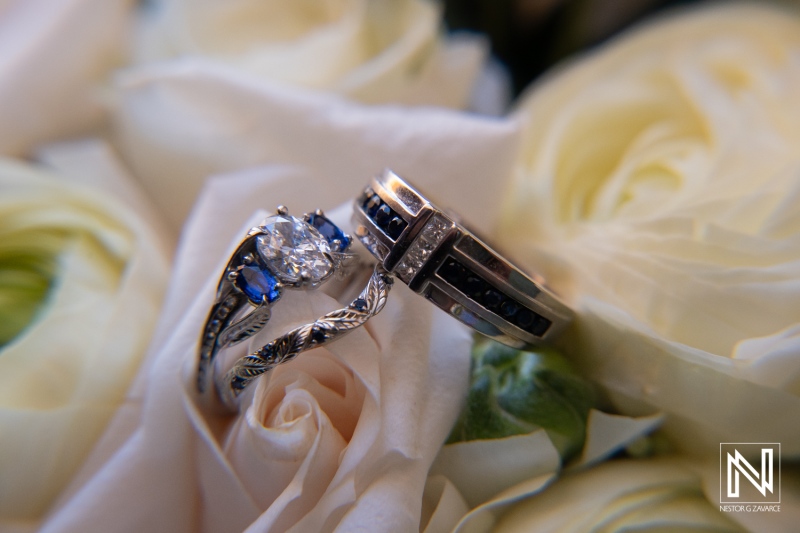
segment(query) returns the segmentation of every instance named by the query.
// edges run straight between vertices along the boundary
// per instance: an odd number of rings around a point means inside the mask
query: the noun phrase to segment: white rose
[[[486,54],[484,42],[476,38],[445,39],[440,33],[440,8],[428,0],[335,0],[328,2],[282,2],[161,0],[144,12],[138,43],[139,65],[119,76],[116,85],[119,99],[115,114],[116,138],[121,154],[178,232],[205,179],[212,174],[247,168],[259,164],[292,162],[306,155],[309,143],[292,134],[317,116],[289,112],[308,98],[310,88],[374,104],[434,105],[459,108],[465,106]],[[288,108],[273,108],[257,103],[260,113],[247,112],[250,100],[242,91],[261,98],[270,93],[281,94],[267,98],[281,104],[288,94],[294,103]],[[271,144],[257,145],[250,142],[267,133],[274,139]],[[280,132],[298,146],[286,145],[276,133]],[[332,116],[326,112],[320,119],[327,122]],[[329,150],[327,146],[315,146],[312,150]],[[319,162],[334,166],[322,156]]]
[[[540,485],[521,498],[506,501],[502,515],[492,531],[500,533],[595,531],[599,530],[630,531],[662,530],[669,531],[703,531],[707,530],[733,532],[747,531],[796,532],[800,511],[800,494],[796,472],[790,468],[783,468],[780,511],[752,512],[745,511],[723,510],[720,504],[720,474],[718,457],[705,462],[676,455],[644,459],[614,459],[590,468],[570,471],[542,490]],[[479,526],[468,531],[476,532],[481,530]]]
[[[423,516],[425,533],[468,532],[474,533],[491,531],[498,519],[517,503],[544,490],[560,475],[564,475],[562,469],[562,456],[545,430],[540,429],[529,434],[496,439],[479,440],[449,444],[443,447],[432,466],[426,490],[424,507],[430,512]],[[566,468],[566,473],[603,461],[626,445],[647,434],[660,424],[661,416],[633,418],[592,410],[588,416],[585,442],[581,455]]]
[[[38,143],[81,132],[97,125],[103,117],[103,99],[99,86],[110,69],[117,65],[123,53],[129,20],[130,1],[126,0],[11,0],[0,7],[0,154],[23,155]]]
[[[618,531],[655,529],[664,531],[709,530],[734,533],[746,530],[721,512],[705,497],[702,476],[692,466],[673,459],[658,460],[613,460],[584,471],[565,475],[541,493],[517,503],[506,513],[493,530],[498,533],[614,530]]]
[[[167,254],[138,214],[109,194],[69,182],[64,176],[12,160],[1,160],[0,169],[0,316],[17,318],[24,312],[24,321],[16,321],[14,331],[7,330],[9,322],[4,319],[0,367],[0,529],[33,530],[58,495],[74,475],[117,408],[125,402],[125,394],[148,346],[165,287],[168,268]],[[95,174],[101,167],[114,167],[99,149],[81,150],[86,171]],[[21,287],[33,289],[22,294]]]
[[[167,125],[179,112],[185,149],[202,158],[211,144],[285,147],[287,165],[259,166],[210,178],[185,228],[177,254],[170,291],[160,322],[153,365],[145,370],[149,389],[136,392],[142,409],[129,426],[115,423],[103,439],[117,448],[91,456],[85,482],[65,496],[43,531],[85,531],[102,525],[113,531],[279,531],[294,527],[298,531],[333,530],[405,531],[418,529],[427,471],[456,417],[466,385],[470,337],[463,326],[397,282],[382,313],[364,327],[318,350],[306,352],[255,384],[253,398],[238,417],[222,418],[203,412],[195,402],[194,388],[198,338],[227,258],[246,230],[279,202],[296,214],[322,207],[340,223],[349,219],[350,201],[361,192],[371,176],[387,164],[402,167],[401,172],[431,194],[446,199],[450,190],[462,189],[463,195],[449,197],[451,205],[485,231],[496,217],[500,194],[488,176],[509,174],[518,130],[511,124],[432,109],[405,110],[357,105],[319,94],[298,96],[293,92],[253,86],[234,78],[217,78],[214,71],[194,71],[192,84],[180,75],[143,81],[165,89],[140,95],[150,118],[162,117]],[[320,291],[288,291],[276,305],[263,338],[271,338],[300,323],[306,323],[342,305]],[[291,132],[269,120],[261,131],[231,137],[224,125],[278,110],[294,118]],[[225,121],[209,117],[207,96],[214,100],[224,86]],[[197,96],[176,107],[168,93],[190,90]],[[204,138],[193,136],[203,122]],[[344,211],[331,210],[345,201]]]
[[[221,61],[260,78],[316,89],[333,91],[369,103],[390,103],[421,104],[464,107],[485,54],[483,43],[476,38],[444,39],[440,33],[440,7],[427,0],[335,0],[329,1],[257,2],[250,0],[201,1],[183,0],[159,0],[144,13],[138,46],[139,60],[144,63],[184,56],[199,56]]]
[[[506,166],[514,145],[481,145],[450,129],[454,123],[448,111],[423,108],[390,108],[374,112],[368,107],[351,106],[350,102],[331,95],[303,91],[282,85],[260,82],[229,68],[199,60],[183,62],[179,65],[154,66],[129,72],[119,80],[120,100],[115,116],[118,146],[125,159],[167,217],[177,233],[206,178],[213,175],[268,164],[294,164],[306,166],[317,176],[326,176],[326,205],[337,205],[354,195],[351,189],[333,185],[352,183],[354,176],[369,176],[387,165],[401,173],[412,169],[417,180],[430,178],[436,181],[458,180],[458,176],[479,175],[455,156],[463,152],[461,146],[442,144],[451,135],[480,153],[472,163],[486,170],[500,162]],[[401,130],[394,131],[394,117],[407,116]],[[511,129],[514,125],[492,121],[498,129]],[[467,201],[475,201],[476,195],[468,195]],[[430,135],[435,137],[434,143],[429,145]],[[494,221],[486,221],[485,226],[489,228]]]
[[[547,274],[557,287],[571,294],[580,315],[572,351],[588,375],[605,385],[618,407],[629,414],[656,409],[670,413],[665,427],[687,451],[715,453],[719,442],[783,442],[784,454],[800,454],[800,397],[800,226],[796,206],[800,188],[800,27],[798,13],[765,6],[722,5],[655,20],[548,77],[527,94],[515,115],[528,123],[500,234],[505,244]]]

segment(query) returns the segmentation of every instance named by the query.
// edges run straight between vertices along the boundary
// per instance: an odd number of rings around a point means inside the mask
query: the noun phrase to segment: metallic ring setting
[[[223,403],[231,409],[235,409],[238,397],[251,381],[280,364],[289,361],[304,351],[330,342],[360,326],[383,309],[394,280],[380,265],[376,265],[372,274],[365,288],[347,307],[329,313],[321,317],[314,322],[294,329],[269,343],[253,353],[238,360],[231,369],[220,378],[216,377],[216,387]]]
[[[196,387],[201,394],[213,393],[215,383],[218,390],[222,382],[215,374],[215,360],[219,351],[248,339],[266,325],[271,315],[271,309],[286,289],[314,289],[332,277],[342,278],[358,264],[358,256],[348,251],[353,239],[343,232],[320,211],[306,215],[301,219],[289,215],[288,210],[281,205],[276,214],[250,230],[232,255],[219,282],[215,300],[201,334]],[[312,324],[310,331],[311,341],[295,345],[301,349],[275,351],[281,355],[267,359],[275,364],[290,359],[301,351],[328,341],[360,324],[383,307],[372,301],[374,295],[370,291],[368,301],[357,300],[346,309],[352,308],[362,321],[354,320],[348,322],[349,328],[339,327],[332,323]],[[223,400],[237,397],[250,380],[246,380],[236,391],[216,390]],[[227,402],[228,407],[235,406]]]
[[[541,278],[528,276],[461,224],[457,216],[439,208],[401,177],[387,170],[374,179],[355,202],[353,218],[357,237],[388,271],[396,275],[413,290],[453,316],[481,333],[514,347],[547,343],[559,335],[573,319],[574,314],[556,295],[545,286]]]

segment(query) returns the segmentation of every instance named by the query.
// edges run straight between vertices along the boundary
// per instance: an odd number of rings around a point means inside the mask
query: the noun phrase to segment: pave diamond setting
[[[259,254],[281,283],[298,286],[302,284],[316,285],[331,275],[334,269],[329,242],[319,231],[308,223],[292,216],[282,214],[267,218],[259,227],[264,233],[256,238],[256,247]]]
[[[452,227],[452,223],[440,215],[436,214],[428,221],[418,236],[411,245],[402,259],[394,269],[397,274],[404,282],[408,283],[417,274]]]

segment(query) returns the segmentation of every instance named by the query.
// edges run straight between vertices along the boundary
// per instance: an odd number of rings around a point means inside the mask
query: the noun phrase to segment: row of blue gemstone
[[[387,235],[393,240],[396,241],[408,225],[406,221],[377,195],[376,193],[363,195],[361,201],[361,206],[369,218]]]
[[[237,275],[234,283],[248,298],[251,302],[258,305],[266,298],[267,303],[272,303],[281,297],[278,281],[274,275],[261,260],[257,253],[254,262],[242,266]],[[333,251],[342,252],[348,248],[351,242],[350,238],[336,225],[323,215],[312,214],[308,221],[329,243]]]
[[[527,308],[495,287],[480,276],[476,274],[452,257],[448,257],[437,270],[437,274],[449,284],[488,310],[510,322],[521,329],[539,337],[545,334],[552,324],[550,320]]]

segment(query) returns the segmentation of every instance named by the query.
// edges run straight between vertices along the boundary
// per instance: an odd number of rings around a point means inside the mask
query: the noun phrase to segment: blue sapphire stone
[[[377,194],[373,194],[373,195],[366,199],[363,205],[366,212],[370,218],[374,218],[377,211],[383,204],[382,200],[380,198]]]
[[[238,273],[236,280],[236,286],[245,293],[251,302],[258,304],[263,302],[265,295],[267,302],[271,303],[277,300],[280,296],[280,292],[278,288],[278,282],[274,276],[267,270],[256,265],[246,265]]]
[[[332,251],[342,252],[349,247],[351,241],[340,228],[333,223],[326,217],[324,215],[312,214],[309,218],[309,222],[327,241],[333,247],[334,241],[339,240],[339,248]]]

